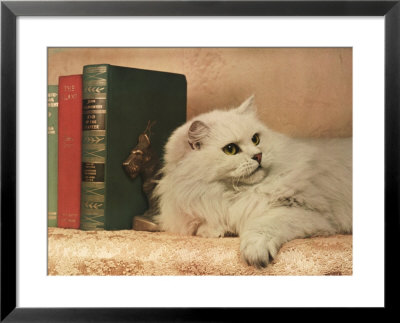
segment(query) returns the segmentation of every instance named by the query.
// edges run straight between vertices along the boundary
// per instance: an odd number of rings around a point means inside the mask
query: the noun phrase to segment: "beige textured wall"
[[[186,75],[188,86],[188,119],[201,113],[219,107],[229,107],[237,105],[250,95],[255,94],[260,116],[267,125],[276,130],[295,136],[329,136],[352,136],[352,48],[347,48],[51,48],[48,53],[48,84],[57,84],[58,76],[82,73],[82,66],[87,64],[106,63],[117,65],[181,73]]]

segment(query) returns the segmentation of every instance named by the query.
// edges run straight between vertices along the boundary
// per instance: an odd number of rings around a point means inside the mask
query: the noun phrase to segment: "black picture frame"
[[[16,287],[16,242],[17,238],[16,225],[16,130],[16,39],[17,35],[16,20],[18,16],[384,16],[385,22],[385,172],[385,310],[396,309],[394,292],[399,285],[399,275],[392,272],[397,268],[394,264],[398,254],[396,239],[399,233],[400,222],[399,217],[399,161],[400,157],[399,142],[400,75],[400,1],[264,1],[100,1],[94,7],[91,1],[2,1],[1,6],[1,287],[1,322],[80,322],[177,321],[237,321],[245,310],[248,318],[266,317],[265,309],[241,309],[219,308],[210,309],[190,308],[35,308],[20,308],[16,306],[17,292]],[[375,255],[371,255],[372,262]]]

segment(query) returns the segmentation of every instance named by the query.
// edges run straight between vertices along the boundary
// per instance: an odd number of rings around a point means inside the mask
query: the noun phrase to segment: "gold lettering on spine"
[[[104,183],[106,139],[106,120],[107,98],[107,79],[108,65],[98,65],[96,66],[86,66],[84,69],[83,78],[84,82],[83,87],[83,114],[82,125],[83,129],[82,162],[82,188],[81,211],[81,228],[85,230],[103,230],[105,221],[104,217],[105,199],[105,183]]]

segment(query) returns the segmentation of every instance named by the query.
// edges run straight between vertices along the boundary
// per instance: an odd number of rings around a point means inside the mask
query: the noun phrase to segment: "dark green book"
[[[157,121],[151,131],[152,146],[161,159],[164,146],[174,129],[186,122],[186,79],[184,75],[171,73],[116,66],[105,64],[83,66],[83,105],[82,166],[81,229],[86,230],[114,230],[131,229],[133,217],[144,213],[148,207],[148,202],[142,190],[142,183],[139,176],[133,181],[126,173],[122,165],[132,149],[136,146],[139,135],[145,131],[149,121]]]
[[[48,152],[48,166],[47,170],[48,184],[48,227],[57,227],[57,201],[58,159],[58,85],[48,85],[48,98],[47,102],[48,108]]]

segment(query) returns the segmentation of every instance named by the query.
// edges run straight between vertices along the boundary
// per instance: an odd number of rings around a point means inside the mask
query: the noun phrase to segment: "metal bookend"
[[[154,215],[158,214],[158,203],[157,199],[153,197],[153,192],[156,186],[156,183],[160,175],[158,172],[160,167],[159,160],[156,153],[152,148],[150,139],[151,133],[151,129],[155,122],[148,121],[147,127],[143,133],[139,135],[137,144],[130,153],[127,159],[123,162],[122,166],[125,170],[128,176],[133,180],[140,175],[142,182],[142,189],[148,201],[149,206],[145,213],[140,216],[134,215],[133,219],[132,228],[138,231],[151,231],[149,232],[159,231],[157,224],[152,221]]]

